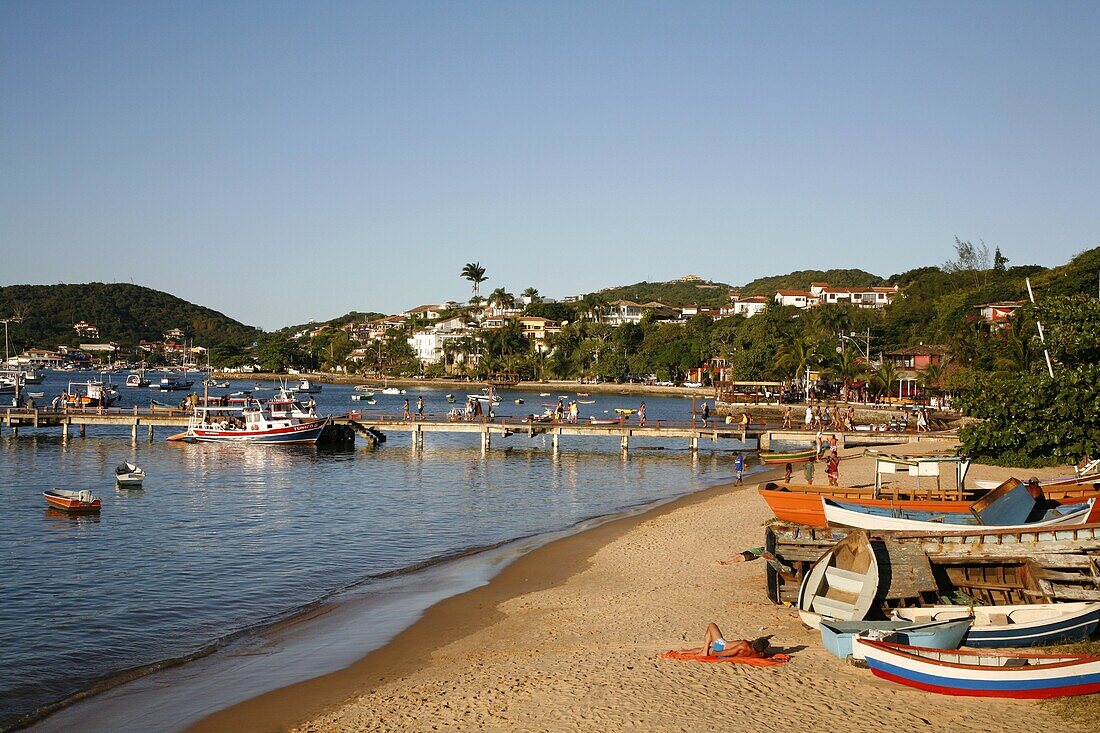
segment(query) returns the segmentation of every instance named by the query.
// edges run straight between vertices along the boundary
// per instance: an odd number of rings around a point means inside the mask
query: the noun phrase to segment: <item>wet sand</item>
[[[717,566],[714,560],[762,543],[763,523],[772,515],[755,491],[755,483],[774,473],[754,475],[752,486],[711,488],[641,515],[619,520],[539,548],[507,567],[488,585],[441,602],[390,643],[345,670],[267,693],[211,716],[192,727],[192,731],[295,731],[470,730],[500,731],[715,730],[754,731],[766,728],[850,730],[872,726],[939,731],[984,731],[1085,730],[1091,726],[1067,722],[1036,702],[940,697],[881,681],[828,655],[816,633],[805,630],[792,610],[773,606],[765,596],[763,561]],[[792,653],[793,661],[780,668],[757,668],[660,660],[666,649],[699,646],[706,622],[715,620],[730,639],[772,634],[772,643]],[[849,486],[873,483],[873,460],[851,450],[842,453],[841,483]],[[1001,478],[1021,472],[974,465],[967,480]],[[949,445],[931,443],[898,448],[898,452],[931,452]],[[1026,473],[1063,476],[1065,468]]]

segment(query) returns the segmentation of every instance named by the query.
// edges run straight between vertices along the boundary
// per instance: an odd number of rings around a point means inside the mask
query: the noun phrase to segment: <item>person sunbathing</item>
[[[747,657],[764,658],[770,646],[768,639],[763,637],[751,641],[747,640],[726,640],[718,626],[713,622],[708,625],[704,639],[704,647],[682,650],[682,653],[687,653],[724,658],[729,657]]]

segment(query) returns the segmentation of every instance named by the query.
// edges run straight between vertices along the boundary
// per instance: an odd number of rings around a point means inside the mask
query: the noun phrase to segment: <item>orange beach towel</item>
[[[775,666],[788,662],[790,658],[788,654],[778,653],[765,658],[755,657],[722,657],[706,656],[692,653],[669,650],[661,655],[661,658],[685,661],[692,661],[712,663],[721,663],[725,662],[743,664],[762,667]]]

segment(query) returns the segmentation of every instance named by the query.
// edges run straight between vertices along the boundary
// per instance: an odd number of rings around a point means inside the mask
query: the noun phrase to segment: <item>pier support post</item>
[[[79,425],[79,434],[81,438],[85,437],[86,433],[86,425],[82,423],[82,424]]]
[[[697,436],[694,436],[689,439],[689,450],[693,452],[698,452],[698,440],[699,440]]]
[[[62,435],[62,439],[68,439],[69,435],[69,424],[67,421],[61,423]]]
[[[771,451],[771,435],[770,431],[763,431],[758,438],[758,446],[759,450],[767,451]]]
[[[137,444],[138,425],[138,421],[135,420],[131,427],[131,444]]]
[[[552,450],[556,452],[559,450],[559,437],[560,437],[558,433],[554,433],[551,440],[552,444]]]
[[[620,447],[621,451],[626,452],[629,450],[629,435],[625,434],[620,437]]]
[[[148,427],[148,440],[150,443],[154,442],[154,427],[151,423]]]
[[[11,430],[13,438],[14,437],[18,437],[19,432],[19,428],[16,426],[12,426]]]
[[[424,443],[424,433],[418,424],[415,428],[413,434],[413,445],[415,449],[422,450]]]
[[[491,446],[491,439],[489,430],[486,427],[481,434],[481,446],[483,451],[488,450]]]

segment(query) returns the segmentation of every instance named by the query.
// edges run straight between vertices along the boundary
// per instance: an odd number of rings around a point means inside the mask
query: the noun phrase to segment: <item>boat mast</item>
[[[1054,374],[1048,349],[1046,348],[1043,328],[1040,322],[1036,316],[1036,320],[1040,341],[1044,346],[1044,356],[1049,375],[1053,380]],[[1029,276],[1025,279],[1030,301],[1034,306],[1035,300]]]

